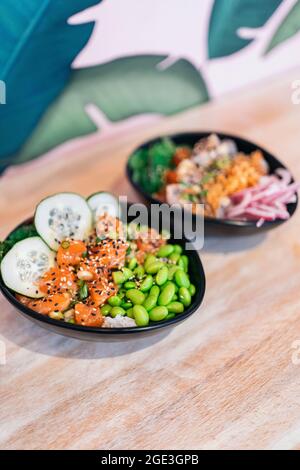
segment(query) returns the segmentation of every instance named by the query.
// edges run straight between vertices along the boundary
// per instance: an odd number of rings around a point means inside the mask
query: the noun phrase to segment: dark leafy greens
[[[30,237],[37,236],[38,234],[33,224],[28,224],[30,225],[26,225],[22,226],[14,231],[5,241],[1,242],[0,243],[0,261],[1,261],[7,252],[18,242],[22,240]]]
[[[172,158],[176,150],[176,146],[170,138],[163,138],[149,147],[145,147],[138,150],[132,155],[129,161],[129,166],[133,173],[133,181],[141,185],[144,190],[149,193],[154,193],[160,190],[163,183],[163,177],[166,170],[171,167]]]

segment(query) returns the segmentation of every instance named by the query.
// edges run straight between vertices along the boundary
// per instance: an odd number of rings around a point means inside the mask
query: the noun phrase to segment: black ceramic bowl
[[[276,169],[281,168],[286,169],[285,165],[267,151],[258,145],[254,143],[236,136],[214,131],[198,132],[184,133],[165,136],[161,136],[146,142],[137,148],[131,155],[141,148],[147,148],[160,141],[162,137],[167,137],[171,139],[178,145],[187,145],[192,147],[201,139],[215,133],[222,139],[231,139],[235,141],[239,151],[249,154],[255,150],[259,150],[263,153],[264,157],[268,163],[270,170],[270,174],[274,173]],[[264,223],[261,227],[257,227],[256,221],[246,221],[230,219],[218,219],[210,217],[204,217],[205,230],[214,233],[218,233],[222,232],[229,233],[235,232],[246,235],[271,229],[283,224],[287,220],[277,220]],[[126,170],[128,179],[132,185],[148,204],[159,204],[161,202],[148,193],[137,183],[133,179],[133,172],[129,165],[130,157],[129,157]],[[295,203],[289,204],[287,208],[291,218],[295,212],[298,204],[298,195]]]
[[[86,327],[67,323],[49,318],[34,311],[19,302],[12,291],[6,287],[0,274],[0,289],[8,301],[24,316],[42,327],[46,328],[53,332],[82,340],[97,341],[120,341],[133,340],[144,335],[152,335],[162,330],[170,329],[186,319],[198,310],[201,304],[205,293],[205,287],[206,283],[204,270],[199,255],[195,250],[190,250],[186,252],[189,258],[189,270],[191,282],[195,285],[197,290],[190,307],[186,309],[184,313],[178,315],[174,318],[166,321],[150,324],[146,327],[124,328],[105,328]],[[174,240],[171,236],[170,243],[174,243],[179,244],[184,247],[186,240]],[[24,225],[33,223],[33,219],[29,219],[18,226],[15,230]],[[132,218],[128,216],[128,223]]]

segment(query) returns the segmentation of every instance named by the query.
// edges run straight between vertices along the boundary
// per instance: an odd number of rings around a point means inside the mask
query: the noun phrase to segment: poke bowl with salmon
[[[196,216],[203,216],[206,226],[214,226],[226,228],[242,228],[257,231],[274,227],[288,220],[294,213],[297,207],[299,183],[295,182],[289,170],[271,154],[252,142],[233,136],[219,133],[197,132],[157,138],[140,146],[128,159],[127,174],[132,185],[148,201],[152,203],[164,202],[170,205],[178,204],[191,212]]]
[[[59,193],[42,200],[36,208],[34,217],[18,226],[0,245],[1,271],[0,287],[4,295],[23,315],[56,332],[81,339],[101,340],[105,337],[153,332],[158,329],[176,324],[189,317],[201,304],[205,289],[205,277],[200,259],[196,251],[192,250],[185,252],[185,240],[173,240],[172,234],[160,233],[153,228],[135,223],[128,217],[122,222],[122,210],[117,199],[109,193],[99,192],[86,199],[76,193]]]

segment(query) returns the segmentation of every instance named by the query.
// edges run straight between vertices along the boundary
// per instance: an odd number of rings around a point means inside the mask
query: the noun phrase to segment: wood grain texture
[[[207,292],[203,306],[192,318],[170,332],[128,343],[99,344],[80,342],[49,333],[19,316],[1,296],[0,302],[0,339],[6,343],[8,364],[0,367],[1,386],[0,397],[0,449],[253,449],[300,448],[300,366],[292,364],[293,342],[300,339],[300,211],[293,219],[273,232],[253,237],[208,237],[202,255],[207,277]],[[272,151],[289,166],[293,173],[300,179],[299,143],[300,107],[291,104],[291,81],[300,77],[292,72],[275,80],[227,97],[221,100],[126,135],[93,144],[85,149],[67,153],[63,159],[44,160],[8,173],[0,182],[1,236],[5,236],[19,221],[31,214],[34,206],[41,198],[55,191],[75,190],[85,194],[106,189],[138,199],[124,177],[124,166],[129,152],[146,138],[169,132],[202,129],[213,129],[235,133],[255,141]]]

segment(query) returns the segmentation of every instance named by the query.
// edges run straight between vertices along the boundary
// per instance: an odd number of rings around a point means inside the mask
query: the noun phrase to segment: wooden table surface
[[[6,365],[0,365],[1,388],[0,395],[0,449],[209,449],[300,448],[300,354],[292,360],[295,342],[300,339],[300,216],[299,212],[284,226],[266,234],[249,237],[208,237],[201,255],[207,277],[207,293],[202,307],[192,318],[165,334],[126,343],[86,343],[49,333],[18,315],[2,296],[0,300],[0,339],[6,347]],[[86,195],[98,190],[110,190],[137,200],[124,175],[124,166],[129,152],[146,138],[164,133],[186,130],[211,129],[235,133],[253,140],[272,151],[289,166],[293,173],[300,179],[300,107],[291,103],[291,82],[298,77],[296,71],[229,96],[224,99],[127,133],[120,131],[118,138],[94,139],[90,145],[77,151],[64,149],[64,158],[45,159],[30,166],[11,171],[0,181],[0,212],[2,237],[20,221],[32,213],[33,207],[44,196],[59,190],[75,190]]]

